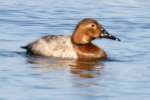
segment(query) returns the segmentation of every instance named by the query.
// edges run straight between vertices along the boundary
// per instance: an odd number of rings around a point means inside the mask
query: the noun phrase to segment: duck
[[[21,47],[21,48],[25,49],[27,54],[32,55],[50,57],[60,58],[79,59],[107,59],[107,55],[105,51],[101,48],[95,45],[95,44],[91,42],[96,39],[100,39],[104,38],[114,40],[120,41],[121,40],[113,35],[109,34],[106,30],[99,22],[92,18],[84,18],[77,24],[71,36],[61,35],[50,35],[44,36],[26,45]]]

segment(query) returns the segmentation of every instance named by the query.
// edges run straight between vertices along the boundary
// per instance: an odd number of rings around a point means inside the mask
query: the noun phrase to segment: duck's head
[[[108,33],[96,20],[90,18],[86,18],[86,19],[81,20],[77,26],[76,27],[73,33],[72,38],[72,42],[76,44],[86,44],[91,43],[92,40],[100,38],[105,38],[115,40],[120,41],[120,39]]]

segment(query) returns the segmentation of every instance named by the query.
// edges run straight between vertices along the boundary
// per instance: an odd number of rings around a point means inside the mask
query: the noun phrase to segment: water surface
[[[71,100],[135,100],[150,100],[150,51],[150,34],[150,0],[125,0],[127,1],[119,0],[4,0],[0,2],[0,100]],[[45,35],[52,34],[60,35],[58,34],[70,35],[72,32],[76,24],[82,19],[88,17],[94,18],[97,20],[111,33],[121,38],[122,42],[107,40],[103,39],[94,41],[97,45],[102,47],[107,52],[109,59],[105,61],[91,61],[91,62],[61,59],[38,57],[32,57],[26,56],[24,51],[19,47]]]

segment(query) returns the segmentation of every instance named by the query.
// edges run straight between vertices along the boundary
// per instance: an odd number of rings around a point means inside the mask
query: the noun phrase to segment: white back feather
[[[30,44],[31,48],[31,52],[34,54],[36,54],[44,56],[58,57],[65,58],[77,58],[77,55],[73,47],[73,45],[71,41],[71,38],[68,36],[59,36],[61,35],[57,36],[49,35],[50,36],[45,36],[38,40]]]

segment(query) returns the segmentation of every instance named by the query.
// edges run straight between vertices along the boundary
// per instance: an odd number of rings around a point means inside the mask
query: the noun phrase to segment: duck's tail
[[[28,50],[29,48],[29,46],[27,45],[25,46],[21,46],[22,49],[24,49]]]

